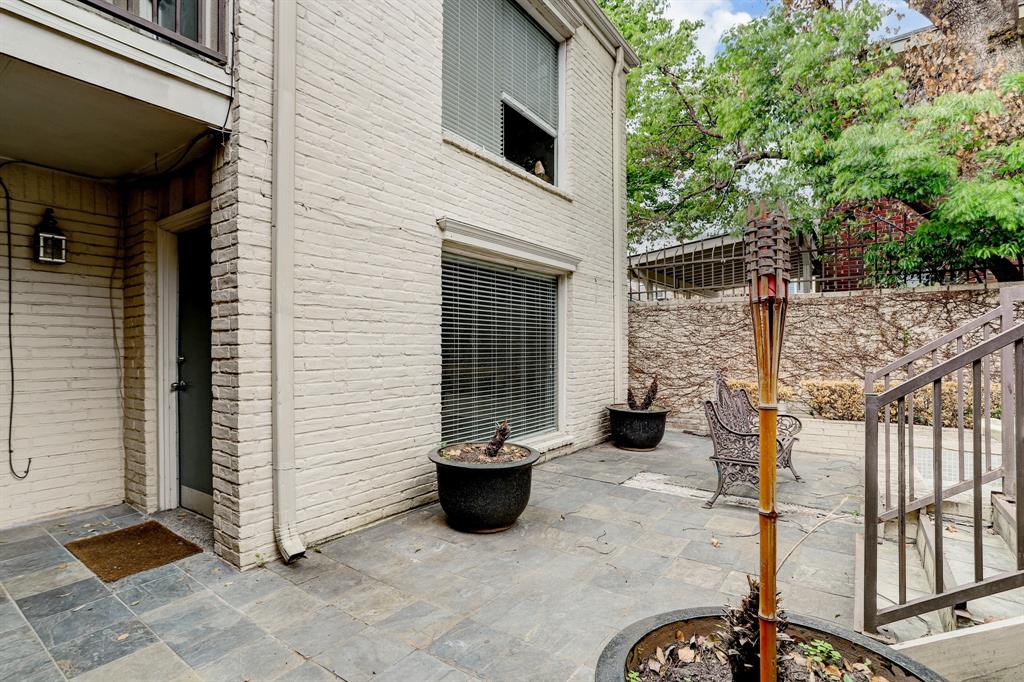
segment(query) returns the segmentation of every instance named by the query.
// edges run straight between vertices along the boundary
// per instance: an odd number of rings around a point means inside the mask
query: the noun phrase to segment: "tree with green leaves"
[[[988,268],[1001,279],[1020,279],[1017,257],[1024,252],[1024,201],[1024,156],[1021,149],[1021,76],[1010,74],[996,82],[991,69],[983,70],[988,78],[935,95],[935,73],[925,85],[910,81],[919,75],[877,38],[885,11],[869,0],[855,0],[840,4],[793,1],[773,6],[766,15],[727,33],[720,53],[710,62],[694,46],[694,23],[673,28],[663,17],[663,0],[604,0],[605,9],[636,48],[644,64],[630,75],[628,100],[630,237],[633,244],[668,235],[681,239],[736,230],[746,206],[760,200],[784,200],[796,227],[821,233],[849,223],[854,211],[882,199],[898,200],[921,215],[922,224],[907,240],[879,244],[868,261],[883,277],[922,271],[938,273],[968,267]]]
[[[1004,77],[998,89],[948,93],[904,109],[881,121],[855,123],[846,128],[831,147],[832,158],[820,171],[825,201],[855,206],[884,196],[898,199],[926,219],[906,239],[881,242],[868,252],[868,266],[882,284],[896,284],[909,273],[918,273],[933,281],[942,281],[948,272],[989,270],[999,281],[1021,280],[1020,260],[1024,252],[1024,142],[1014,124],[1011,117],[1024,116],[1019,100],[1024,92],[1024,75]]]

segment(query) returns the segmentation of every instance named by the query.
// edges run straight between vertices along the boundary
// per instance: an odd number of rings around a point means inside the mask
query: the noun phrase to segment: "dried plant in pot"
[[[539,453],[530,447],[506,442],[512,431],[507,419],[497,425],[494,435],[488,442],[463,443],[445,446],[431,451],[429,457],[436,467],[439,500],[451,527],[459,531],[486,533],[504,530],[512,526],[525,509],[530,499],[533,466],[539,457]]]
[[[759,654],[758,583],[751,579],[751,590],[739,606],[733,608],[707,607],[684,609],[660,614],[634,623],[616,635],[605,648],[597,664],[595,682],[660,682],[664,680],[687,680],[691,682],[757,682],[760,678]],[[778,615],[778,634],[777,681],[782,682],[943,682],[942,676],[874,639],[817,619],[786,614],[780,611]]]
[[[688,682],[759,682],[763,679],[762,648],[761,583],[748,575],[748,591],[737,606],[692,608],[662,613],[632,624],[613,638],[603,651],[596,669],[595,682],[655,682],[684,680]],[[943,682],[944,678],[928,668],[876,640],[826,621],[787,613],[780,608],[781,599],[776,593],[775,608],[767,609],[773,613],[776,644],[771,682]],[[845,499],[792,547],[779,564],[780,569],[805,539],[832,520]]]
[[[655,375],[648,387],[642,400],[637,400],[631,388],[627,391],[627,404],[615,404],[608,406],[610,424],[611,440],[619,448],[629,450],[648,451],[656,448],[664,436],[666,421],[669,410],[654,404],[659,390],[657,374]]]

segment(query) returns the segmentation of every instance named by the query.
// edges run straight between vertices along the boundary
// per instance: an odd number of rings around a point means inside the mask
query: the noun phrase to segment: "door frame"
[[[156,331],[157,368],[156,376],[157,414],[158,508],[162,510],[180,507],[180,492],[178,440],[178,413],[177,396],[170,389],[170,384],[177,379],[178,327],[178,233],[210,225],[210,201],[206,201],[156,222],[157,300]]]

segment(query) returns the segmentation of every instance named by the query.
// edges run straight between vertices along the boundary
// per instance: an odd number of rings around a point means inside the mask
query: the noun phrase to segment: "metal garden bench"
[[[705,410],[714,451],[710,459],[715,463],[718,476],[717,487],[713,497],[703,506],[711,508],[719,496],[738,483],[745,483],[756,488],[759,484],[758,468],[759,458],[759,413],[744,388],[730,389],[727,385],[724,376],[718,372],[715,381],[715,401],[705,401]],[[792,448],[802,427],[800,420],[792,415],[779,414],[777,424],[777,439],[778,445],[777,468],[789,468],[797,482],[801,480],[792,462]]]

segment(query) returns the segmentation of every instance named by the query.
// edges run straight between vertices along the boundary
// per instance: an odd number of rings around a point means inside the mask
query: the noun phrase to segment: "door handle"
[[[170,387],[172,391],[182,391],[186,390],[189,385],[187,381],[183,380],[179,380],[171,383]]]

